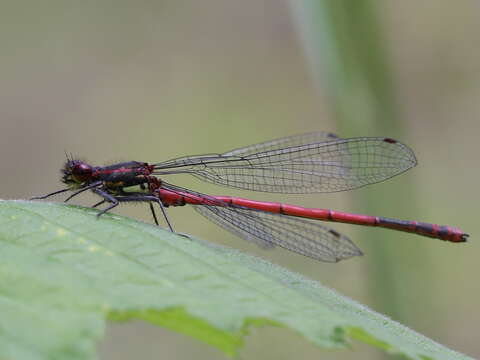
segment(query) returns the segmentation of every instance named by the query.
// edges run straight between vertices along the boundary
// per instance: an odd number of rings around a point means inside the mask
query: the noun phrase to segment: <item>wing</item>
[[[261,152],[272,151],[309,144],[335,140],[340,138],[336,134],[318,131],[307,133],[294,135],[268,141],[248,146],[235,149],[223,154],[227,156],[247,156]]]
[[[416,160],[413,151],[405,145],[388,138],[366,137],[343,139],[327,133],[310,133],[280,139],[230,151],[223,154],[214,154],[180,158],[156,164],[154,174],[158,175],[188,173],[202,180],[224,186],[256,191],[287,193],[337,192],[356,188],[382,181],[399,174],[416,165]]]
[[[223,228],[247,240],[252,241],[264,248],[271,248],[277,245],[283,248],[314,259],[327,262],[334,262],[363,254],[360,250],[346,237],[333,230],[314,221],[277,214],[237,207],[194,205],[195,210]]]

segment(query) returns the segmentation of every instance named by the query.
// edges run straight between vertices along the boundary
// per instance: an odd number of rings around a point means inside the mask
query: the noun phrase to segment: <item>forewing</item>
[[[229,156],[238,156],[243,157],[263,152],[272,151],[288,148],[300,146],[307,144],[319,143],[339,139],[339,137],[333,133],[317,131],[308,133],[294,135],[268,141],[248,146],[235,149],[225,153],[222,155]]]
[[[224,154],[205,155],[181,158],[157,164],[155,174],[160,175],[175,173],[188,173],[200,179],[220,185],[256,191],[291,193],[336,192],[360,187],[385,180],[401,173],[416,165],[414,153],[407,146],[389,138],[364,137],[360,138],[340,139],[328,133],[312,133],[284,138],[230,151]]]

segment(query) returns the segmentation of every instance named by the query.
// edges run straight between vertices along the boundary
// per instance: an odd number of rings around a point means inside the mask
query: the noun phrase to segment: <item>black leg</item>
[[[151,201],[150,203],[149,201],[149,206],[154,219],[156,225],[159,226],[159,224],[154,208]]]
[[[68,202],[70,199],[87,190],[95,188],[103,184],[99,181],[94,183],[93,183],[75,192],[64,200],[64,202]]]
[[[116,195],[114,196],[107,193],[107,195],[114,198],[119,202],[158,202],[159,200],[158,198],[152,195],[148,195],[141,193],[127,193],[130,195]],[[105,200],[109,201],[108,199]]]
[[[152,195],[148,195],[143,193],[129,193],[129,195],[113,196],[107,193],[106,194],[114,199],[118,202],[149,202],[150,208],[152,212],[156,225],[159,225],[157,217],[153,207],[152,202],[159,204],[160,208],[168,226],[170,231],[174,233],[173,227],[172,227],[167,215],[163,204],[158,197]],[[98,194],[104,197],[106,201],[113,202],[100,193],[102,192],[105,193],[105,192],[99,189],[94,189],[93,191]],[[107,211],[111,209],[110,206]],[[104,213],[103,211],[100,215]]]
[[[118,206],[119,202],[117,201],[113,202],[108,207],[104,209],[99,213],[95,216],[99,217],[104,214],[106,213],[117,206]]]
[[[100,205],[101,205],[107,201],[105,200],[103,200],[93,205],[92,208],[96,208],[97,207]]]
[[[157,203],[158,203],[160,207],[166,222],[171,232],[175,232],[174,231],[171,225],[168,217],[164,206],[160,199],[157,198]]]
[[[97,218],[98,217],[104,214],[115,207],[118,206],[119,202],[115,197],[109,194],[105,191],[101,189],[95,188],[93,188],[92,191],[101,196],[105,199],[102,202],[108,201],[112,204],[97,214]]]
[[[44,199],[57,194],[65,192],[71,190],[68,188],[66,189],[64,189],[50,193],[45,195],[40,196],[36,196],[29,199],[31,200],[37,200]]]

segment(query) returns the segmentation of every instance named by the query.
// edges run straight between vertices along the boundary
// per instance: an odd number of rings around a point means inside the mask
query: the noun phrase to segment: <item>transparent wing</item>
[[[308,133],[289,136],[260,143],[235,149],[223,154],[226,156],[246,156],[261,152],[271,151],[293,147],[309,144],[317,143],[339,139],[339,136],[333,133],[317,131]]]
[[[202,204],[192,205],[196,211],[203,215],[218,225],[235,234],[264,248],[271,248],[278,246],[311,258],[322,261],[333,262],[363,254],[351,240],[332,229],[322,225],[319,220],[311,220],[241,207],[214,197],[171,184],[163,183],[162,188]],[[160,192],[160,199],[163,199]]]
[[[247,240],[252,241],[265,248],[270,248],[276,245],[299,254],[318,260],[328,262],[334,262],[363,254],[347,237],[316,222],[304,219],[275,214],[238,207],[228,207],[204,205],[194,205],[195,210],[223,228]]]
[[[341,139],[329,133],[310,133],[275,140],[230,151],[224,154],[212,154],[180,158],[156,164],[154,174],[159,175],[182,173],[188,173],[202,180],[224,186],[263,192],[294,193],[332,192],[347,190],[382,181],[399,174],[416,165],[415,155],[410,148],[392,139],[371,137]]]

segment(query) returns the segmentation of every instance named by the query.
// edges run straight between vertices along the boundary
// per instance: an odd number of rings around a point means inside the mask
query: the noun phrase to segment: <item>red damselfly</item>
[[[172,174],[190,174],[202,180],[224,186],[255,191],[278,193],[313,193],[345,191],[386,180],[407,170],[416,165],[416,159],[412,150],[405,145],[390,138],[374,137],[340,138],[330,133],[314,132],[279,139],[233,150],[222,154],[210,154],[184,157],[154,164],[133,161],[106,166],[92,166],[85,162],[69,158],[64,166],[62,181],[68,188],[32,199],[43,199],[62,192],[74,191],[65,201],[85,191],[89,190],[103,198],[93,208],[105,203],[110,204],[96,215],[102,215],[122,202],[148,202],[157,226],[158,220],[152,204],[157,203],[162,211],[169,228],[173,231],[165,211],[165,207],[174,206],[193,205],[198,212],[217,224],[247,240],[253,241],[265,248],[278,246],[318,260],[332,262],[363,254],[347,237],[322,224],[317,220],[381,227],[453,242],[466,242],[468,235],[459,229],[452,227],[420,222],[346,213],[325,209],[313,209],[279,203],[257,201],[236,197],[206,195],[170,184],[162,179]],[[138,191],[133,190],[135,186],[139,187]]]

